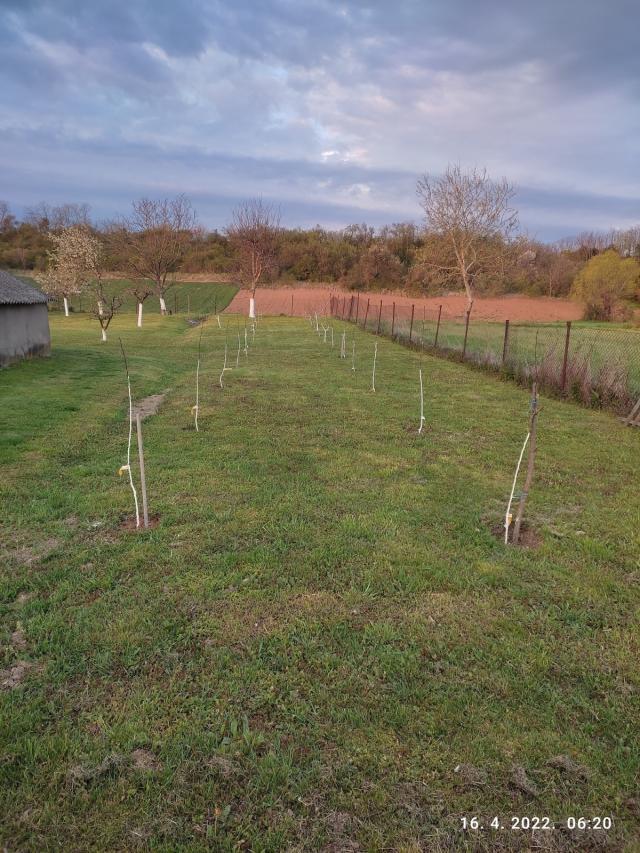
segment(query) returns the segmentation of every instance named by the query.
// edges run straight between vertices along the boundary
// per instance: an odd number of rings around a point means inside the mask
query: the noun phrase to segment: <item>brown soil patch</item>
[[[548,297],[529,297],[517,295],[508,295],[497,297],[476,298],[471,319],[501,322],[507,319],[514,322],[536,322],[573,321],[580,320],[585,312],[582,305],[571,300]],[[338,287],[318,286],[291,287],[260,287],[256,295],[256,309],[259,314],[305,317],[315,313],[325,316],[329,314],[330,300],[332,296],[349,300],[354,293],[342,290]],[[391,306],[394,301],[397,309],[404,308],[403,315],[415,304],[416,317],[421,318],[424,311],[429,319],[436,318],[441,304],[444,319],[463,318],[466,310],[466,298],[461,294],[419,298],[396,293],[359,292],[361,310],[369,299],[372,306],[379,307],[380,301],[391,310]],[[250,294],[248,290],[239,290],[225,311],[229,313],[248,314]]]
[[[539,532],[530,526],[526,521],[521,524],[519,543],[516,547],[521,547],[535,549],[541,545],[542,541],[542,537]],[[504,523],[491,526],[491,532],[500,542],[504,543]],[[509,527],[509,543],[512,544],[513,524]]]
[[[7,690],[12,690],[17,688],[21,685],[23,680],[26,675],[35,665],[27,661],[19,661],[8,669],[0,670],[0,689]]]
[[[141,514],[140,523],[140,527],[136,527],[136,520],[134,516],[123,519],[119,526],[119,530],[130,531],[137,531],[141,532],[156,528],[160,522],[160,515],[157,513],[149,516],[149,525],[145,529]]]
[[[160,406],[163,402],[168,392],[168,389],[160,394],[151,395],[143,399],[133,406],[133,417],[135,418],[139,412],[143,420],[148,417],[157,413]]]
[[[153,753],[144,749],[140,748],[133,751],[131,755],[131,764],[134,769],[149,772],[156,772],[162,769],[162,764]]]

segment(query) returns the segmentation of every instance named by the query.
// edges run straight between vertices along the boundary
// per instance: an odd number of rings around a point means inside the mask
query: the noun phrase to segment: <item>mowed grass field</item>
[[[528,515],[536,548],[507,548],[490,530],[501,522],[528,416],[528,393],[466,366],[424,356],[380,338],[375,394],[369,390],[374,337],[335,322],[335,348],[323,343],[305,319],[263,319],[235,369],[238,332],[244,344],[244,319],[223,315],[221,330],[213,317],[203,325],[199,433],[194,431],[195,367],[201,329],[180,316],[149,316],[140,331],[127,314],[113,320],[108,344],[100,344],[97,323],[86,316],[52,316],[52,358],[20,364],[0,373],[0,644],[2,649],[0,709],[0,840],[8,851],[80,850],[431,851],[486,850],[638,850],[640,513],[637,484],[640,432],[624,429],[614,417],[545,398],[540,416],[538,467]],[[144,425],[150,507],[159,524],[145,533],[129,529],[133,498],[118,470],[126,460],[127,399],[118,335],[127,349],[135,398],[166,391],[163,405]],[[545,832],[511,831],[512,816],[548,816],[559,828]],[[613,830],[565,830],[563,821],[583,817],[612,816]],[[418,368],[424,371],[426,431],[419,437]],[[478,816],[485,830],[463,832],[461,817]],[[225,342],[233,368],[219,386]],[[346,329],[348,359],[339,359],[339,337]],[[495,815],[506,829],[488,831]]]
[[[202,316],[224,310],[229,304],[238,290],[237,285],[205,282],[178,282],[170,287],[165,297],[168,311],[178,314],[190,314],[196,316]],[[133,284],[130,280],[120,279],[106,280],[105,289],[107,293],[118,294],[122,301],[119,312],[135,314],[137,307],[136,298],[129,292]],[[89,294],[73,295],[69,301],[74,312],[90,312],[94,307]],[[160,314],[159,298],[153,293],[144,302],[144,314]],[[33,280],[34,285],[38,286],[37,281]]]

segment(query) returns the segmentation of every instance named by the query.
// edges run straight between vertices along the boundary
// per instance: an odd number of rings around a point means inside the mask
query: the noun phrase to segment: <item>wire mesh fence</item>
[[[631,328],[591,326],[568,322],[543,324],[501,321],[474,320],[472,313],[459,316],[446,315],[442,307],[434,311],[416,305],[401,305],[357,294],[352,296],[337,296],[331,299],[331,316],[356,324],[365,330],[448,357],[485,367],[528,385],[535,379],[539,387],[579,401],[589,407],[604,407],[627,414],[640,395],[640,330]]]

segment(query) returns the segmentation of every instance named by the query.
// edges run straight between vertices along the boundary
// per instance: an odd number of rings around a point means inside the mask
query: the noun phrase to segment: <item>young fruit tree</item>
[[[44,291],[63,301],[65,316],[69,317],[69,299],[71,295],[78,294],[88,287],[90,282],[100,278],[102,266],[102,244],[86,225],[70,226],[56,233],[51,232],[49,236],[54,248],[48,252],[48,263],[46,271],[38,278]]]
[[[162,315],[167,314],[165,297],[168,289],[173,283],[172,275],[177,269],[185,254],[191,245],[196,226],[196,215],[188,198],[182,194],[173,199],[154,200],[146,198],[133,202],[131,215],[111,224],[108,230],[108,241],[111,254],[115,262],[123,267],[131,279],[149,279],[159,302]]]
[[[103,343],[107,341],[107,331],[114,316],[122,305],[122,299],[116,294],[109,294],[105,292],[104,285],[101,280],[97,280],[93,287],[96,300],[96,304],[91,313],[98,321],[100,325],[102,338]]]
[[[280,237],[280,213],[278,209],[260,199],[254,199],[242,203],[234,210],[231,223],[226,229],[229,240],[236,254],[238,274],[244,286],[250,290],[249,317],[254,320],[256,316],[255,305],[256,289],[264,278],[277,272]]]
[[[509,541],[509,532],[513,519],[511,508],[515,495],[517,480],[525,451],[528,445],[528,453],[527,468],[523,490],[518,499],[518,504],[511,542],[515,545],[519,544],[520,534],[527,500],[533,481],[537,447],[537,423],[540,410],[537,389],[537,383],[533,381],[529,418],[529,428],[521,449],[513,480],[511,491],[505,515],[504,528],[504,541],[507,545]]]
[[[473,169],[465,173],[459,165],[450,164],[442,176],[425,175],[418,180],[417,193],[420,205],[424,211],[430,239],[425,241],[425,248],[421,259],[424,266],[451,280],[457,279],[463,286],[467,297],[467,314],[471,311],[476,294],[476,278],[502,266],[509,242],[517,227],[517,211],[510,206],[516,190],[505,178],[493,182],[484,170]]]
[[[131,287],[129,291],[136,301],[137,328],[141,328],[143,324],[143,305],[147,298],[153,294],[153,288],[144,280],[142,280]]]

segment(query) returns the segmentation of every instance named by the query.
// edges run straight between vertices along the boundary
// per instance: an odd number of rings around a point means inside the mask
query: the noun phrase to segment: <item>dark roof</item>
[[[39,304],[48,302],[48,297],[39,290],[34,287],[2,270],[0,270],[0,305],[5,304]]]

